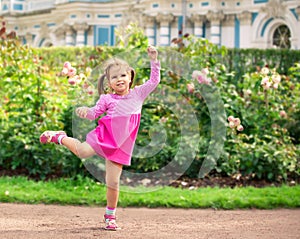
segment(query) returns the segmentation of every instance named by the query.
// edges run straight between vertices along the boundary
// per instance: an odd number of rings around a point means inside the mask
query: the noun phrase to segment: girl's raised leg
[[[65,136],[67,137],[63,137],[61,141],[61,144],[65,146],[72,152],[77,156],[80,158],[88,158],[96,154],[92,147],[87,143],[85,142],[81,142],[75,138],[69,137]]]
[[[66,133],[63,131],[46,131],[42,133],[40,137],[40,141],[42,144],[53,143],[57,144],[61,144],[65,146],[72,152],[77,156],[80,158],[88,158],[96,154],[92,147],[87,143],[85,142],[82,143],[78,140],[74,138],[70,137],[68,137]]]

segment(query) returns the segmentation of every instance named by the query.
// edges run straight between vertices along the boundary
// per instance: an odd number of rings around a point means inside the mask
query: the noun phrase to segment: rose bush
[[[164,58],[161,73],[162,79],[157,91],[166,93],[168,97],[175,98],[164,89],[174,89],[193,108],[199,124],[200,136],[199,146],[192,164],[186,172],[189,177],[196,177],[203,162],[206,158],[208,149],[212,142],[212,113],[224,107],[225,114],[218,119],[221,128],[226,126],[226,138],[221,155],[213,165],[213,173],[219,173],[223,175],[249,175],[253,177],[274,180],[281,180],[293,175],[299,175],[299,146],[300,124],[299,95],[300,65],[296,64],[284,75],[273,67],[269,67],[264,64],[252,65],[249,71],[237,80],[236,73],[228,70],[231,66],[222,64],[229,51],[224,47],[219,47],[203,39],[198,39],[191,35],[186,35],[180,39],[175,39],[171,48],[159,48],[160,56]],[[126,51],[130,51],[129,61],[135,62],[137,75],[136,84],[140,84],[149,77],[150,69],[145,67],[143,55],[135,54],[135,50],[140,53],[148,47],[147,39],[136,26],[120,30],[119,47],[100,47],[33,49],[22,45],[16,40],[1,39],[0,74],[1,78],[0,107],[1,121],[0,148],[0,168],[26,168],[30,174],[44,176],[58,172],[64,175],[72,175],[84,172],[81,161],[62,147],[51,145],[41,146],[38,139],[41,132],[47,129],[67,130],[68,135],[72,135],[73,112],[75,107],[86,103],[91,105],[99,98],[94,88],[99,74],[98,68],[104,60],[116,55],[121,55]],[[143,109],[140,129],[137,141],[138,146],[146,146],[154,138],[162,132],[166,133],[165,147],[152,157],[133,157],[132,166],[126,169],[138,172],[147,172],[157,170],[173,160],[181,140],[190,141],[196,140],[191,136],[183,139],[179,121],[172,109],[164,106],[164,99],[162,98],[154,102],[146,104]],[[175,163],[180,166],[187,155],[193,152],[186,151],[180,155]],[[178,114],[185,114],[181,104],[173,104]],[[220,95],[222,102],[214,102],[213,96],[216,92]],[[208,100],[216,104],[210,108]],[[87,74],[94,82],[87,81]]]
[[[287,126],[289,121],[299,122],[299,118],[295,119],[300,106],[295,104],[298,100],[299,91],[295,90],[291,86],[299,84],[296,79],[288,76],[281,75],[274,69],[264,67],[255,72],[244,74],[243,83],[236,86],[227,81],[221,81],[220,86],[222,89],[223,97],[228,113],[238,115],[244,123],[245,128],[243,132],[237,134],[233,131],[229,131],[225,145],[226,151],[220,161],[217,170],[226,172],[230,175],[234,173],[251,175],[258,178],[265,178],[271,180],[277,180],[286,179],[289,175],[294,174],[299,175],[299,148],[292,134],[293,130],[288,130]],[[290,119],[288,117],[284,110],[290,111]],[[225,94],[226,89],[229,89],[228,94]]]
[[[27,46],[22,45],[16,37],[3,37],[5,30],[2,33],[0,42],[1,46],[0,51],[0,93],[0,125],[0,166],[2,170],[19,169],[25,170],[28,174],[40,177],[45,177],[50,174],[60,174],[69,170],[76,170],[72,163],[64,160],[72,155],[62,148],[57,149],[51,145],[44,147],[39,146],[39,137],[40,133],[49,128],[58,129],[63,127],[63,123],[60,119],[61,114],[66,106],[65,102],[66,96],[65,88],[61,86],[56,77],[53,77],[49,68],[35,50]]]
[[[239,82],[235,82],[234,72],[228,72],[225,65],[221,64],[220,56],[227,53],[225,49],[210,45],[206,40],[196,39],[192,36],[187,36],[182,39],[178,50],[190,58],[192,66],[198,66],[198,70],[191,76],[199,82],[187,82],[186,85],[191,103],[197,110],[198,118],[202,128],[208,129],[205,139],[209,139],[209,117],[213,117],[205,106],[202,96],[204,92],[199,86],[204,80],[199,81],[200,69],[205,69],[221,94],[227,115],[234,115],[238,117],[229,117],[229,123],[223,152],[215,165],[215,172],[227,175],[232,175],[236,174],[249,175],[256,178],[272,180],[282,180],[291,175],[295,176],[299,175],[299,136],[294,137],[293,130],[289,129],[290,122],[299,122],[299,64],[291,68],[288,76],[279,74],[276,68],[262,67],[257,66],[257,71],[246,73]],[[199,168],[205,158],[205,154],[208,144],[204,144],[206,148],[201,148],[203,141],[200,145],[199,152],[191,169],[196,172],[195,168]]]

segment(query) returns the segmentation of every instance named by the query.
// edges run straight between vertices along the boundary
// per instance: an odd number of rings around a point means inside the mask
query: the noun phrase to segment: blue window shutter
[[[97,45],[109,45],[109,29],[107,28],[98,28],[98,34]]]

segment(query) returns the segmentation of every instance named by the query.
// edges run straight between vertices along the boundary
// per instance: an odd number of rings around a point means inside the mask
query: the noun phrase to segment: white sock
[[[106,209],[106,213],[104,214],[109,215],[115,215],[116,211],[116,208],[111,208],[107,206]]]
[[[66,135],[60,135],[58,138],[58,142],[61,146],[62,144],[62,142],[61,142],[64,137],[66,137]]]

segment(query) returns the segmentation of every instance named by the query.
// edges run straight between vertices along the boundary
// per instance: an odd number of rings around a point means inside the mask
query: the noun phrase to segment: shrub
[[[293,142],[297,141],[293,136],[293,130],[288,131],[287,126],[292,122],[299,122],[297,115],[299,111],[299,104],[297,104],[299,92],[295,85],[299,85],[296,78],[278,74],[275,69],[265,67],[255,72],[245,74],[243,81],[236,86],[223,81],[219,83],[223,93],[227,88],[228,94],[224,94],[224,99],[229,115],[237,115],[241,120],[245,128],[244,132],[239,132],[230,130],[225,145],[226,151],[219,162],[219,171],[225,172],[230,175],[236,173],[249,174],[258,178],[263,178],[271,180],[278,180],[285,179],[292,173],[299,174],[299,150]]]
[[[276,68],[280,74],[287,75],[289,72],[290,67],[293,67],[294,63],[300,61],[300,53],[298,50],[284,49],[228,49],[228,53],[224,58],[220,59],[223,64],[225,64],[230,72],[234,72],[233,82],[236,86],[238,83],[242,83],[243,79],[243,75],[250,72],[255,72],[257,67],[263,68],[266,64],[271,68]]]
[[[63,127],[63,123],[59,119],[62,112],[66,106],[65,102],[66,96],[64,88],[60,86],[57,78],[50,75],[49,68],[39,56],[34,49],[20,43],[16,38],[2,38],[0,41],[1,46],[0,63],[0,75],[1,79],[0,84],[1,91],[0,112],[1,117],[0,138],[1,147],[0,154],[0,159],[1,167],[5,169],[12,169],[25,168],[29,174],[38,176],[45,177],[49,174],[59,174],[65,170],[63,160],[71,155],[63,148],[57,148],[52,145],[48,145],[43,147],[39,144],[39,135],[45,130],[51,128],[55,130]],[[53,97],[58,91],[61,97]]]
[[[142,111],[142,118],[137,143],[140,148],[153,146],[158,151],[152,156],[145,154],[145,150],[135,151],[131,166],[125,169],[136,172],[150,172],[160,169],[172,161],[176,167],[184,167],[188,157],[193,157],[191,165],[185,173],[191,177],[197,177],[201,166],[206,173],[211,169],[225,175],[242,174],[272,180],[286,179],[290,174],[299,175],[299,124],[299,87],[300,69],[299,64],[292,66],[284,76],[281,71],[286,71],[286,66],[277,68],[271,75],[272,64],[278,65],[275,60],[271,63],[262,58],[255,60],[246,58],[247,52],[252,55],[251,50],[245,51],[241,61],[232,68],[233,62],[228,56],[228,49],[214,45],[206,40],[186,35],[182,38],[173,40],[174,46],[159,49],[162,66],[161,73],[162,79],[155,96],[146,101]],[[44,178],[54,173],[66,176],[81,173],[86,173],[80,160],[63,147],[39,144],[39,134],[45,130],[65,130],[71,136],[73,132],[74,122],[73,111],[76,106],[86,104],[92,105],[98,98],[97,94],[88,99],[84,98],[80,88],[72,87],[67,83],[67,79],[60,74],[63,62],[70,61],[80,73],[88,67],[96,70],[90,79],[95,86],[102,62],[115,55],[126,56],[130,64],[134,63],[137,74],[136,84],[142,84],[149,76],[150,70],[145,65],[144,56],[139,53],[146,51],[147,40],[135,25],[119,32],[119,47],[96,47],[33,49],[22,45],[15,39],[1,39],[0,74],[1,78],[0,107],[1,122],[0,135],[0,164],[2,168],[10,169],[26,168],[30,174]],[[243,132],[227,126],[226,117],[231,115],[239,119],[244,128]],[[262,67],[269,63],[269,81],[273,83],[273,88],[267,89],[266,81],[261,85],[263,78]],[[189,106],[197,120],[197,125],[191,123],[189,117],[184,117]],[[281,76],[281,82],[274,88],[273,74]],[[186,151],[178,150],[183,141]],[[195,134],[182,135],[186,130]],[[240,72],[231,72],[238,68]],[[184,124],[185,130],[180,129]],[[249,69],[245,74],[244,69]]]

